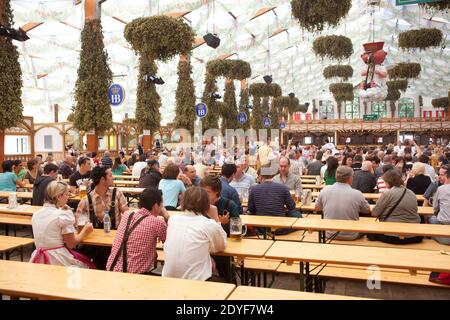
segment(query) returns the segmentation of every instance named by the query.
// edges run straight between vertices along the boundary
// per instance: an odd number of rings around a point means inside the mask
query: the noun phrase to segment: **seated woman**
[[[41,263],[54,265],[71,266],[75,266],[83,268],[90,268],[95,269],[93,263],[85,256],[73,250],[87,235],[93,231],[93,226],[89,222],[85,224],[80,233],[77,233],[74,226],[75,222],[75,217],[73,213],[66,203],[69,197],[69,186],[64,182],[51,181],[47,187],[44,202],[44,207],[32,215],[32,227],[35,241],[36,249],[31,256],[30,262],[35,263]]]
[[[124,173],[129,173],[130,171],[125,164],[122,164],[122,161],[120,157],[116,157],[114,160],[114,162],[112,168],[112,175],[115,176],[121,175]]]
[[[380,197],[372,211],[372,215],[379,218],[380,221],[409,223],[420,223],[420,217],[418,211],[416,196],[412,191],[404,187],[404,186],[401,174],[397,169],[387,171],[383,176],[383,179],[387,189]],[[421,242],[423,237],[419,236],[406,237],[402,239],[395,235],[369,234],[368,236],[369,240],[377,240],[388,243],[395,244],[404,244],[417,243]]]
[[[339,164],[338,159],[334,157],[329,157],[327,160],[327,168],[324,174],[324,177],[325,185],[332,185],[336,183],[336,169],[338,168]]]
[[[208,195],[206,191],[199,187],[190,187],[185,193],[182,203],[182,214],[172,215],[169,220],[166,239],[164,246],[165,261],[162,273],[162,277],[170,277],[199,280],[212,280],[213,262],[210,254],[222,251],[227,247],[227,236],[219,220],[217,208],[210,205]]]
[[[163,194],[163,201],[164,207],[168,210],[177,210],[179,196],[183,194],[186,190],[183,182],[177,179],[180,173],[180,168],[176,165],[171,163],[165,168],[163,174],[162,178],[159,183],[159,188]]]
[[[34,184],[35,180],[42,175],[42,173],[39,167],[38,160],[36,159],[32,159],[27,162],[27,166],[28,170],[25,176],[25,180],[27,180],[29,184]]]
[[[414,163],[414,164],[410,173],[408,176],[406,185],[408,189],[409,189],[415,193],[413,194],[419,195],[423,195],[431,183],[431,181],[430,177],[425,175],[425,168],[426,170],[425,164],[418,162]]]

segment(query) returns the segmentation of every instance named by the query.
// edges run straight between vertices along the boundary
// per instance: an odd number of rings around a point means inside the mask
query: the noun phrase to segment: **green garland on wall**
[[[194,83],[191,77],[192,69],[190,59],[186,61],[179,61],[178,68],[178,86],[176,92],[176,113],[174,122],[175,128],[183,128],[189,130],[192,135],[194,132],[194,124],[196,120],[196,116],[194,111],[196,102],[195,91]]]
[[[235,129],[239,127],[239,124],[237,120],[237,116],[238,114],[237,109],[237,105],[235,93],[235,87],[232,80],[225,83],[225,92],[223,102],[224,102],[223,107],[221,110],[222,124],[222,132],[224,135],[227,129]]]
[[[327,26],[336,27],[340,22],[348,13],[352,5],[351,0],[291,0],[292,15],[299,21],[300,26],[310,32],[321,31]]]
[[[155,84],[144,80],[144,76],[150,74],[156,74],[157,68],[155,61],[149,58],[145,55],[140,56],[139,69],[139,74],[137,90],[136,112],[135,117],[138,123],[138,130],[148,130],[155,131],[160,127],[161,115],[160,110],[161,104],[161,100],[156,90]]]
[[[108,56],[104,47],[101,21],[97,19],[94,20],[87,20],[81,34],[81,49],[78,72],[78,77],[75,86],[75,93],[74,98],[76,102],[74,110],[74,127],[81,131],[85,131],[96,130],[98,135],[112,127],[112,112],[109,101],[108,94],[108,90],[112,82],[112,73],[107,62]]]
[[[19,54],[17,48],[13,43],[11,39],[1,36],[0,37],[0,106],[0,130],[4,130],[17,124],[22,118],[23,107],[21,98],[22,92],[22,74],[19,59]],[[13,26],[13,16],[10,4],[10,0],[4,0],[4,10],[1,12],[3,24],[7,27]]]

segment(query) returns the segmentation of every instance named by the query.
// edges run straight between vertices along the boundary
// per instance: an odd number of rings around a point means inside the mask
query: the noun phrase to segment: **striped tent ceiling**
[[[209,32],[216,32],[221,39],[221,44],[216,50],[204,44],[194,49],[192,63],[197,98],[202,95],[206,61],[224,56],[246,60],[251,63],[253,73],[249,83],[262,82],[263,75],[272,74],[275,82],[281,86],[285,94],[293,91],[302,102],[327,94],[330,81],[323,79],[322,69],[333,62],[316,58],[312,50],[312,42],[318,35],[337,34],[344,35],[352,39],[355,52],[348,62],[355,68],[355,75],[350,81],[355,85],[363,79],[359,75],[364,66],[360,58],[363,43],[372,41],[372,23],[374,22],[375,41],[384,41],[388,56],[386,65],[406,61],[421,62],[423,70],[419,78],[411,82],[405,95],[421,95],[432,98],[446,96],[450,86],[450,43],[449,30],[450,12],[438,12],[432,16],[415,5],[395,7],[395,0],[381,0],[380,6],[369,7],[366,0],[353,0],[350,13],[337,28],[326,30],[320,33],[303,32],[291,14],[290,0],[108,0],[102,4],[102,21],[106,48],[115,83],[123,84],[126,92],[126,98],[123,104],[113,108],[114,121],[121,121],[127,112],[131,118],[135,111],[137,80],[137,59],[123,35],[125,24],[138,17],[172,13],[183,15],[184,21],[192,26],[198,38]],[[53,122],[52,105],[60,104],[60,119],[65,119],[74,103],[73,96],[74,86],[77,76],[78,59],[80,51],[80,35],[84,19],[84,1],[68,0],[12,0],[16,28],[31,23],[42,23],[28,32],[30,40],[16,44],[20,52],[24,83],[23,98],[25,114],[35,116],[35,122]],[[446,37],[445,46],[424,51],[406,52],[398,49],[397,39],[400,32],[421,27],[435,27],[441,29]],[[162,124],[173,121],[175,114],[175,92],[177,84],[178,57],[166,63],[159,63],[159,75],[164,79],[165,85],[156,87],[162,99]],[[219,81],[219,89],[224,87],[223,81]]]

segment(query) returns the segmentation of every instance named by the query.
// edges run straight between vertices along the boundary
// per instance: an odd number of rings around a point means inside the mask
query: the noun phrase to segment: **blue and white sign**
[[[286,127],[286,123],[283,121],[282,121],[279,126],[281,130],[282,129],[285,129]]]
[[[245,124],[248,120],[247,114],[244,112],[240,112],[237,117],[237,121],[241,124]]]
[[[204,103],[200,103],[195,106],[195,109],[197,117],[202,118],[204,118],[207,114],[207,105]]]
[[[266,128],[271,126],[271,122],[270,118],[266,117],[263,118],[263,124],[265,128],[266,126]]]
[[[109,88],[108,93],[109,101],[112,106],[119,106],[124,101],[125,97],[125,91],[123,87],[119,84],[112,84]]]

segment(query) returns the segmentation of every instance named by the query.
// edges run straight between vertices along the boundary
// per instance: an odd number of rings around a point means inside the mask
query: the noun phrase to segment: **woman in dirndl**
[[[66,204],[69,198],[69,186],[64,182],[51,181],[47,187],[44,200],[44,204],[42,208],[32,215],[32,226],[36,248],[31,256],[30,262],[37,263],[95,269],[95,265],[85,256],[73,250],[87,235],[93,231],[93,227],[91,223],[87,222],[78,233],[75,227],[75,217],[70,207]]]

